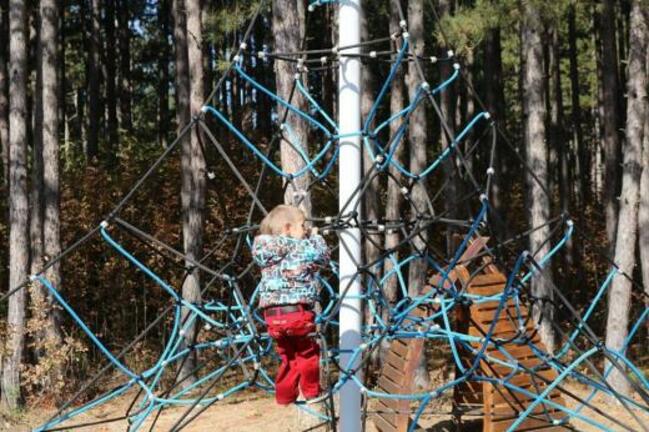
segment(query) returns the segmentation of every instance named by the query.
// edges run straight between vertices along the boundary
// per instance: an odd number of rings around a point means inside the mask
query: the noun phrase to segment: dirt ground
[[[212,406],[183,431],[190,432],[221,431],[256,432],[295,432],[308,430],[319,431],[327,431],[326,427],[312,427],[318,423],[310,417],[298,411],[294,406],[282,407],[275,404],[272,397],[258,391],[249,391],[223,401]],[[0,431],[26,432],[43,422],[54,411],[44,410],[25,413],[10,420],[5,417],[0,422]],[[122,415],[125,411],[128,401],[125,399],[97,408],[93,411],[78,418],[75,423],[99,421]],[[595,405],[601,410],[638,431],[643,430],[624,408],[604,397],[595,399]],[[420,422],[421,430],[428,432],[451,432],[456,430],[450,415],[435,415],[431,412],[424,415]],[[181,408],[165,410],[156,424],[155,431],[168,431],[182,414],[184,410]],[[109,424],[88,426],[74,430],[100,432],[124,432],[127,428],[127,422],[122,420]],[[582,412],[603,424],[611,431],[625,430],[613,422],[605,419],[587,408]],[[575,430],[587,432],[601,430],[578,420],[572,420],[571,424]],[[441,412],[449,412],[451,400],[447,400],[430,407]],[[571,385],[570,390],[581,397],[586,397],[587,389]],[[471,427],[465,427],[463,432],[474,431],[481,431],[480,421],[473,421]],[[649,415],[637,413],[638,417],[645,425],[649,425]],[[376,432],[374,425],[369,420],[366,432]],[[149,426],[141,429],[148,432]],[[569,403],[573,408],[575,403]]]

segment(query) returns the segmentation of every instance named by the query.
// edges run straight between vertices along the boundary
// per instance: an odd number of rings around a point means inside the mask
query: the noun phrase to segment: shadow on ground
[[[476,420],[465,422],[463,422],[461,429],[454,421],[450,420],[444,420],[429,427],[425,429],[425,432],[481,432],[482,430],[483,424],[482,420]]]

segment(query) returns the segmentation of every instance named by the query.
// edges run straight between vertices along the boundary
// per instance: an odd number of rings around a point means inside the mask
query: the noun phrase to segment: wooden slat
[[[505,276],[500,273],[492,273],[488,274],[481,274],[477,275],[470,280],[470,287],[478,287],[487,286],[506,283],[507,279]]]
[[[554,426],[546,420],[539,419],[533,418],[527,418],[517,427],[516,431],[520,432],[525,431],[532,429],[536,430],[540,428],[548,426],[549,427]],[[493,421],[491,427],[490,432],[503,432],[507,431],[512,424],[517,420],[512,418],[511,420],[499,421]],[[545,429],[540,429],[544,432],[547,430]]]
[[[505,317],[504,319],[500,319],[493,321],[495,324],[493,331],[495,335],[508,332],[516,332],[520,329],[517,322],[513,322],[509,318]],[[483,323],[476,323],[472,325],[472,327],[482,329],[486,334],[490,328],[493,323],[487,322]],[[532,324],[528,321],[526,326],[526,330],[531,333],[534,329]]]
[[[403,370],[405,367],[406,360],[404,357],[400,357],[396,352],[390,350],[386,354],[384,360],[385,362],[390,364],[394,366],[397,370]]]
[[[514,345],[512,346],[506,346],[505,349],[509,355],[508,356],[496,347],[491,351],[488,351],[488,355],[493,358],[505,361],[511,361],[510,356],[516,359],[522,359],[536,357],[535,353],[532,350],[528,345]]]
[[[433,288],[438,289],[443,279],[441,275],[438,274],[434,276],[429,280],[429,286],[430,284],[429,290]],[[451,288],[457,278],[453,271],[444,282],[443,289],[447,290]]]
[[[394,382],[402,385],[405,384],[405,380],[406,378],[402,370],[398,370],[393,366],[389,364],[385,363],[381,371],[381,375],[384,375],[390,378]]]
[[[547,382],[552,382],[557,376],[557,372],[553,369],[547,369],[542,371],[536,372],[534,376],[530,376],[527,372],[520,373],[507,380],[508,383],[514,386],[525,387],[529,384],[530,385],[535,382],[539,385],[547,384]]]
[[[399,432],[396,426],[386,420],[383,416],[377,414],[371,417],[377,429],[381,432]]]
[[[488,370],[493,376],[498,377],[503,377],[509,375],[512,371],[513,368],[508,366],[496,364],[490,364]],[[518,366],[521,368],[525,368],[529,369],[533,368],[542,364],[536,357],[531,359],[524,359],[518,362]],[[543,367],[539,368],[539,370],[544,370],[548,369],[548,365]],[[521,373],[525,373],[522,370]]]
[[[486,246],[486,245],[490,237],[478,237],[470,242],[468,246],[462,255],[459,260],[460,263],[464,263],[467,261],[469,261],[479,254]]]
[[[520,320],[523,324],[528,325],[532,323],[532,321],[527,319],[528,315],[527,310],[521,311],[520,315],[516,310],[512,309],[503,309],[497,317],[497,321],[505,321],[512,322],[518,324]],[[475,323],[480,324],[485,324],[489,325],[493,321],[495,317],[494,311],[489,313],[476,314],[476,316],[472,317]]]
[[[492,404],[489,410],[495,410],[500,409],[500,414],[509,413],[516,409],[522,411],[521,407],[527,407],[536,397],[536,391],[528,388],[534,395],[530,396],[505,388],[499,388],[493,391]],[[546,400],[556,403],[563,402],[562,395],[558,392],[551,392],[550,396],[546,396]],[[551,410],[553,409],[551,405],[546,405],[546,409]],[[539,389],[539,393],[545,390],[545,385]]]
[[[388,379],[384,376],[381,376],[378,381],[378,387],[386,393],[397,394],[405,394],[409,392],[407,390]]]
[[[390,350],[395,352],[397,353],[399,357],[406,358],[408,354],[410,348],[409,345],[410,340],[407,342],[397,339],[396,339],[391,342],[390,346]]]
[[[471,305],[470,309],[472,318],[476,321],[480,321],[483,319],[476,319],[474,315],[476,313],[483,315],[489,313],[493,315],[495,311],[499,306],[500,302],[499,297],[494,299],[477,304]],[[518,313],[516,308],[516,304],[510,297],[504,304],[502,308],[503,312],[509,309],[512,316],[517,316]],[[526,309],[524,305],[519,305],[522,314],[523,309]],[[486,316],[485,319],[489,319]]]
[[[403,404],[395,406],[387,406],[383,404],[378,404],[376,408],[377,412],[374,414],[380,416],[389,423],[393,425],[398,429],[399,424],[403,422],[400,418],[402,415],[397,413],[402,412],[407,412],[408,407],[407,403],[404,408]],[[380,401],[384,402],[387,400],[383,399]]]

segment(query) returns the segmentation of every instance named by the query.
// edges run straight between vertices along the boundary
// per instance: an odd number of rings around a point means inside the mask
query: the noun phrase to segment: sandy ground
[[[298,412],[295,406],[281,407],[275,404],[273,398],[261,392],[249,391],[214,405],[207,410],[183,431],[192,432],[212,431],[269,432],[295,432],[308,430],[327,431],[326,427],[311,428],[318,423],[310,417]],[[5,418],[0,421],[0,431],[25,432],[43,422],[53,412],[48,410],[25,413],[12,421]],[[127,406],[127,400],[120,400],[98,408],[91,412],[80,417],[74,423],[100,421],[123,414]],[[622,407],[604,398],[595,399],[596,406],[603,411],[630,426],[631,430],[643,430],[627,411]],[[456,430],[450,416],[426,414],[419,423],[426,432],[450,432]],[[154,431],[168,431],[183,413],[184,409],[170,409],[164,411],[156,425]],[[122,420],[110,424],[89,426],[77,429],[78,431],[113,432],[127,430],[127,422]],[[604,424],[611,431],[625,430],[611,421],[603,418],[591,410],[584,409],[583,413]],[[575,430],[587,432],[601,430],[578,420],[571,420]],[[431,407],[448,413],[451,402],[447,401]],[[571,385],[571,391],[582,397],[587,395],[586,389]],[[649,415],[637,413],[641,422],[649,427]],[[479,421],[463,431],[481,431],[481,426]],[[369,420],[366,432],[377,432],[373,425]],[[148,432],[149,426],[141,429]],[[575,403],[569,403],[573,408]]]

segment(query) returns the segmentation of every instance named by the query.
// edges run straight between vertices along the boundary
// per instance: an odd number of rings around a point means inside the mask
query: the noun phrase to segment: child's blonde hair
[[[260,234],[273,235],[282,235],[285,225],[300,224],[306,219],[304,213],[297,207],[282,204],[277,206],[270,211],[261,222],[259,232]]]

